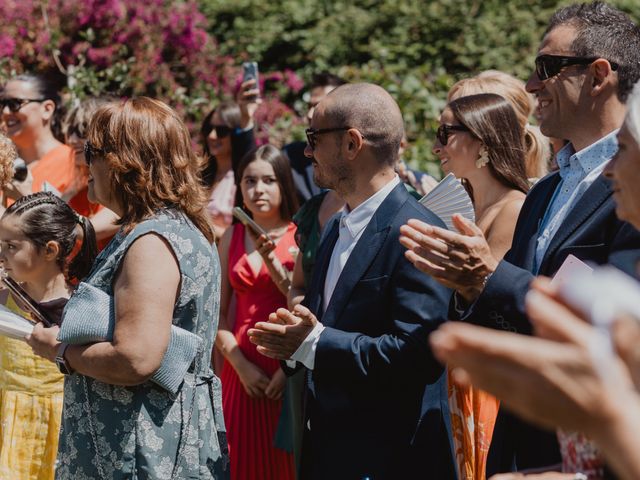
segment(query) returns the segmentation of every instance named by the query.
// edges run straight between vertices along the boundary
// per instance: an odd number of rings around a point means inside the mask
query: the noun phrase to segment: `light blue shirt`
[[[558,231],[568,214],[585,192],[602,173],[606,165],[618,150],[617,136],[617,129],[581,151],[576,152],[571,144],[567,145],[558,152],[556,158],[560,171],[561,180],[556,189],[539,228],[536,249],[534,273],[538,272],[543,258],[554,236]]]

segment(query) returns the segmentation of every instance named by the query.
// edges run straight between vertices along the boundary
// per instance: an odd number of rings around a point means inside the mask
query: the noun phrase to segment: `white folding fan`
[[[475,223],[475,216],[472,202],[467,192],[461,183],[451,172],[420,200],[420,203],[442,219],[448,229],[456,231],[452,221],[452,216],[456,213],[460,214],[465,218]]]

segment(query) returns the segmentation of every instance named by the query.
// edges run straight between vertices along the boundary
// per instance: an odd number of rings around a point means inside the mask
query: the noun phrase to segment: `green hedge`
[[[503,70],[525,80],[530,74],[535,53],[549,17],[558,7],[572,2],[553,0],[441,0],[436,1],[398,0],[319,0],[249,0],[225,1],[201,0],[200,9],[210,20],[210,33],[217,39],[220,52],[235,57],[242,56],[258,61],[264,70],[294,69],[305,79],[310,79],[313,72],[328,70],[339,74],[351,81],[370,81],[382,85],[392,93],[402,107],[411,147],[406,154],[411,165],[436,173],[440,172],[431,151],[436,121],[449,88],[455,81],[487,69]],[[619,0],[612,3],[638,18],[638,0]]]

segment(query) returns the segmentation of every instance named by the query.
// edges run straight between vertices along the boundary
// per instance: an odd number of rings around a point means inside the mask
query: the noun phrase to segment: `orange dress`
[[[477,388],[462,386],[454,381],[449,370],[447,371],[448,381],[448,395],[451,419],[452,432],[455,450],[455,460],[457,467],[459,480],[486,480],[486,462],[499,407],[499,399]]]
[[[33,192],[37,192],[48,189],[48,185],[54,188],[60,193],[64,193],[72,184],[75,176],[75,167],[74,152],[72,148],[66,145],[61,145],[48,152],[36,162],[31,170],[33,178]]]
[[[223,410],[227,432],[232,480],[294,480],[294,468],[293,455],[275,447],[274,438],[283,403],[265,398],[255,400],[247,395],[236,372],[229,363],[225,362],[221,373]],[[235,224],[229,250],[229,262],[228,277],[236,297],[236,310],[233,332],[239,347],[245,357],[270,377],[279,369],[279,362],[258,353],[254,344],[249,341],[247,331],[259,321],[266,321],[269,314],[286,305],[286,299],[271,279],[266,266],[263,261],[259,274],[255,274],[248,260],[244,244],[245,230],[243,224]],[[275,254],[286,269],[292,271],[294,264],[293,249],[297,249],[294,237],[296,227],[292,222],[276,246]]]

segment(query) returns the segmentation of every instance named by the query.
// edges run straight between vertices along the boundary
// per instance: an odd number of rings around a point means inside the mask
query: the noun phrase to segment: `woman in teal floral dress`
[[[77,289],[65,310],[62,329],[37,326],[29,340],[35,352],[56,362],[66,376],[62,424],[56,476],[61,479],[228,479],[227,448],[222,414],[220,383],[210,368],[210,356],[217,328],[220,278],[219,258],[210,244],[214,239],[205,215],[206,195],[200,188],[188,132],[176,114],[162,102],[142,97],[103,106],[95,115],[89,127],[85,156],[90,168],[89,199],[100,202],[120,216],[121,230],[97,259],[91,273]]]

